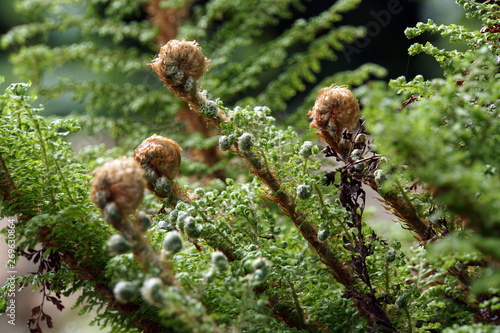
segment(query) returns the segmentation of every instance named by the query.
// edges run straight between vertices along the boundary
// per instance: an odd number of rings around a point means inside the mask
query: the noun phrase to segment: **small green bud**
[[[178,213],[177,221],[177,225],[180,230],[183,231],[184,231],[185,221],[188,216],[188,213],[184,211],[182,211]]]
[[[379,183],[385,180],[385,175],[383,170],[379,169],[374,172],[374,178],[377,183]]]
[[[212,263],[216,268],[219,272],[221,272],[225,271],[228,267],[228,261],[225,255],[221,252],[217,251],[212,253],[211,258]]]
[[[193,191],[196,197],[200,198],[204,196],[205,190],[201,187],[199,187],[197,188]]]
[[[225,151],[230,149],[234,142],[234,135],[230,135],[228,136],[221,136],[219,139],[219,146],[220,150]]]
[[[117,283],[113,289],[113,293],[115,297],[119,302],[126,303],[131,301],[137,296],[138,290],[138,284],[135,282],[121,281]]]
[[[254,268],[253,279],[252,279],[254,284],[257,285],[265,282],[269,272],[268,264],[265,259],[264,259],[260,257],[253,261],[252,266]]]
[[[253,273],[255,270],[252,264],[252,261],[250,260],[246,260],[243,265],[244,268],[247,273]]]
[[[250,244],[249,246],[248,244],[247,250],[248,252],[252,252],[257,250],[259,248],[254,244]]]
[[[129,251],[132,247],[132,245],[120,235],[118,234],[114,234],[108,239],[107,243],[107,247],[110,254],[111,255],[117,255],[125,253]]]
[[[201,230],[193,217],[190,216],[185,219],[184,230],[185,234],[189,237],[193,239],[198,238],[201,234]]]
[[[361,133],[357,135],[355,139],[355,142],[363,142],[363,143],[367,141],[367,138],[365,134],[363,133]]]
[[[391,247],[386,253],[385,256],[385,261],[389,263],[394,261],[396,256],[396,251],[395,249]]]
[[[379,161],[379,165],[388,163],[389,161],[389,159],[387,157],[383,156],[381,157],[380,157]]]
[[[363,150],[361,149],[354,149],[351,154],[351,156],[353,159],[357,159],[362,156]]]
[[[254,269],[256,274],[258,272],[256,271],[261,271],[261,273],[264,277],[265,278],[268,274],[268,264],[264,258],[259,257],[252,262],[252,266]]]
[[[182,239],[179,233],[175,231],[171,232],[168,232],[165,237],[163,241],[163,247],[171,254],[175,254],[179,252],[183,247],[183,244]]]
[[[122,218],[120,214],[119,209],[115,202],[110,202],[104,207],[103,214],[104,218],[108,223],[113,224],[117,224],[121,223]]]
[[[253,275],[253,280],[255,284],[259,284],[264,283],[267,277],[267,274],[262,270],[260,269],[256,269]]]
[[[146,213],[141,211],[137,215],[137,221],[139,224],[143,229],[144,230],[146,230],[150,228],[152,223],[151,219]]]
[[[160,278],[155,277],[153,278],[149,278],[145,280],[141,289],[141,294],[144,299],[149,303],[154,305],[162,302],[163,296],[162,290],[163,288],[163,284]]]
[[[318,232],[318,239],[321,243],[322,242],[326,241],[330,234],[329,229],[323,229]]]
[[[363,163],[358,163],[354,165],[355,169],[355,170],[359,171],[363,171],[365,168],[365,164]]]
[[[205,118],[212,118],[217,114],[218,108],[217,104],[216,102],[212,100],[209,100],[203,104],[201,108],[201,112]]]
[[[145,170],[145,175],[144,177],[148,183],[153,184],[155,184],[158,179],[158,176],[155,171],[154,171],[148,166],[147,165],[143,165],[143,167]]]
[[[207,272],[204,275],[204,276],[207,280],[208,283],[210,283],[214,281],[216,276],[216,272],[215,269],[211,268],[209,268]]]
[[[241,151],[249,153],[253,147],[253,136],[249,133],[243,133],[238,139],[238,146]]]
[[[407,307],[408,305],[409,295],[406,293],[403,294],[397,298],[395,305],[396,303],[396,305],[399,309],[403,309]]]
[[[175,223],[177,220],[178,215],[178,211],[179,210],[175,209],[171,211],[169,215],[169,218],[172,223]]]
[[[493,176],[497,174],[497,169],[493,166],[489,164],[486,164],[483,171],[485,175],[492,176]]]
[[[309,198],[311,195],[312,191],[312,187],[309,185],[299,185],[297,188],[297,193],[299,197],[299,198],[304,200]]]
[[[299,151],[299,154],[305,159],[309,158],[312,154],[313,153],[312,150],[313,145],[311,141],[305,141],[301,147]]]
[[[100,192],[96,192],[95,197],[96,205],[101,209],[103,209],[106,205],[107,204],[106,193],[105,191],[98,191]]]
[[[174,230],[173,225],[169,222],[162,220],[158,222],[157,228],[161,230],[170,231]]]

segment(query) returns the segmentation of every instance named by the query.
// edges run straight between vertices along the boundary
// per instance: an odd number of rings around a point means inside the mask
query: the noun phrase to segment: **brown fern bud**
[[[318,135],[333,148],[340,153],[344,150],[342,140],[342,133],[346,130],[351,131],[356,125],[359,119],[360,111],[358,102],[352,92],[347,88],[340,86],[334,85],[321,89],[317,95],[315,104],[312,110],[308,112],[311,120],[310,127],[319,129]]]
[[[175,141],[155,134],[142,142],[135,150],[135,158],[146,171],[147,188],[158,196],[164,198],[169,197],[174,191],[173,179],[177,176],[181,163],[181,149]]]
[[[160,48],[160,52],[156,58],[152,61],[151,66],[165,85],[180,97],[189,101],[189,96],[197,91],[197,82],[205,73],[208,69],[209,65],[209,61],[204,55],[201,49],[195,41],[188,41],[184,40],[171,40]]]
[[[102,210],[112,202],[122,216],[131,214],[138,208],[142,201],[144,194],[145,183],[144,178],[144,171],[133,158],[123,157],[110,161],[94,170],[94,177],[91,195],[91,200]]]

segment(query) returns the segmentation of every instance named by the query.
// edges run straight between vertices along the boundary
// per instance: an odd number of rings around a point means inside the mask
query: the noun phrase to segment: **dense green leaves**
[[[82,292],[76,304],[83,311],[98,310],[94,323],[117,332],[232,332],[350,332],[381,331],[426,332],[432,330],[494,332],[498,324],[499,306],[500,166],[499,143],[498,4],[458,1],[471,17],[478,17],[486,27],[477,32],[457,25],[438,25],[429,20],[405,31],[409,38],[435,32],[453,42],[466,42],[468,51],[442,49],[430,43],[411,45],[410,54],[428,53],[446,70],[442,78],[400,77],[387,83],[368,80],[385,76],[385,69],[368,63],[355,70],[330,74],[317,83],[324,62],[334,61],[346,45],[365,35],[365,29],[339,25],[343,14],[359,5],[360,0],[339,0],[315,17],[297,18],[309,2],[296,0],[273,1],[215,0],[198,3],[185,0],[167,1],[96,0],[87,2],[35,0],[19,2],[18,7],[34,19],[2,36],[2,47],[16,49],[10,59],[19,75],[33,83],[12,84],[0,96],[0,188],[3,217],[16,216],[16,253],[40,265],[36,273],[14,279],[20,287],[40,287],[46,300],[58,305],[60,296]],[[106,202],[104,218],[90,200],[91,170],[120,155],[131,155],[131,150],[155,132],[179,141],[183,149],[179,178],[165,181],[176,186],[175,200],[165,200],[146,193],[140,213],[122,217],[105,185],[107,177],[99,191]],[[211,69],[199,83],[203,91],[200,116],[166,90],[148,68],[166,26],[151,19],[151,12],[183,24],[172,28],[177,35],[197,40],[211,63]],[[317,90],[333,83],[351,85],[361,105],[362,120],[352,132],[341,133],[346,149],[340,153],[328,146],[322,153],[307,130],[306,110],[312,108]],[[381,199],[419,244],[378,236],[367,223],[365,205],[367,186],[378,192]],[[84,106],[87,113],[65,118],[46,118],[42,107],[35,107],[35,93],[54,100],[67,93]],[[66,137],[79,132],[82,126],[88,134],[107,133],[116,147],[89,146],[76,155]],[[304,90],[309,96],[292,110],[288,128],[276,121],[276,112],[291,108],[288,101]],[[9,283],[0,289],[0,310],[6,311]],[[423,229],[411,228],[414,216]],[[121,181],[128,170],[118,170]]]
[[[499,162],[497,150],[500,126],[498,114],[499,100],[498,43],[482,32],[470,31],[454,25],[437,27],[432,21],[407,31],[411,38],[425,31],[438,32],[453,39],[466,39],[471,46],[470,50],[463,52],[442,50],[428,43],[423,47],[416,43],[409,51],[416,53],[423,51],[433,55],[447,70],[443,79],[425,80],[419,76],[408,82],[402,77],[391,82],[391,87],[398,88],[398,93],[417,98],[401,108],[391,91],[372,90],[361,101],[366,104],[364,111],[369,121],[376,125],[371,126],[374,135],[378,136],[378,145],[383,153],[391,157],[391,162],[407,166],[406,179],[418,179],[427,190],[431,192],[439,209],[429,217],[434,220],[449,219],[450,229],[461,228],[460,247],[475,249],[499,259],[498,252],[488,245],[498,237],[500,214],[498,208],[500,178],[498,172]],[[484,291],[499,287],[494,280],[498,273],[486,272],[485,280],[478,280],[474,290]],[[441,246],[449,250],[456,248],[456,238],[450,237],[444,239]],[[463,261],[460,254],[456,252],[454,260]],[[494,9],[477,5],[473,8]],[[392,180],[401,176],[393,173]],[[470,231],[464,235],[464,226]],[[393,103],[388,103],[389,98],[393,99]]]

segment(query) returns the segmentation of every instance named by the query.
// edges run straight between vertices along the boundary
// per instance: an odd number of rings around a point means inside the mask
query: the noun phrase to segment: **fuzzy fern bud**
[[[317,95],[315,105],[309,113],[312,121],[310,126],[322,130],[326,129],[330,131],[335,132],[337,136],[341,135],[344,129],[351,130],[355,127],[359,119],[360,110],[358,102],[353,94],[349,89],[339,86],[334,85],[321,89]]]
[[[95,170],[91,196],[92,201],[101,209],[105,209],[110,203],[115,203],[115,207],[122,216],[133,213],[139,206],[143,199],[145,183],[144,178],[144,170],[138,165],[134,159],[122,157],[108,162]],[[112,206],[109,209],[109,216],[113,217]]]
[[[259,257],[252,262],[252,265],[255,270],[262,270],[267,276],[268,272],[268,265],[265,259]]]
[[[107,248],[110,255],[116,255],[123,254],[131,250],[132,246],[131,244],[120,235],[118,234],[114,234],[108,239],[107,244]]]
[[[173,39],[162,46],[158,55],[150,65],[165,85],[180,97],[185,98],[190,94],[196,91],[196,83],[205,73],[208,69],[209,65],[209,61],[204,55],[201,49],[195,41],[177,40]]]
[[[137,296],[138,292],[138,284],[135,282],[121,281],[117,283],[113,289],[113,293],[116,299],[120,302],[125,303],[130,302]]]
[[[169,232],[165,237],[163,243],[163,247],[171,254],[175,254],[179,252],[183,247],[182,239],[179,233],[177,232]]]
[[[221,272],[225,271],[228,267],[228,261],[225,255],[221,252],[217,251],[212,253],[211,258],[212,263],[219,272]]]
[[[135,158],[146,171],[147,188],[159,197],[164,198],[169,197],[172,193],[172,182],[177,175],[181,164],[181,149],[175,141],[169,139],[155,134],[143,141],[135,150]]]
[[[349,89],[339,86],[334,85],[321,89],[317,95],[315,105],[308,114],[311,120],[310,127],[318,129],[318,134],[323,141],[327,142],[330,146],[336,150],[343,150],[341,142],[342,134],[344,130],[351,131],[356,125],[359,119],[360,111],[358,102],[353,94]]]

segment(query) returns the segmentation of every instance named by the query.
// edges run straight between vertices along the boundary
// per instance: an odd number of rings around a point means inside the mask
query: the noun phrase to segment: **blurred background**
[[[449,44],[438,36],[428,35],[416,40],[408,40],[404,35],[405,28],[415,26],[417,22],[431,20],[438,24],[450,24],[469,25],[470,28],[479,28],[479,22],[467,20],[461,7],[456,4],[454,0],[399,0],[363,0],[358,9],[347,13],[342,21],[343,25],[364,26],[367,30],[367,36],[350,46],[337,61],[324,65],[322,75],[326,76],[339,71],[352,70],[367,62],[378,64],[389,70],[386,80],[404,75],[409,79],[420,73],[427,79],[441,76],[442,72],[431,56],[421,55],[410,58],[407,52],[408,47],[415,42],[432,41],[436,46],[449,48],[464,49],[465,45]],[[93,315],[78,316],[76,311],[70,309],[76,298],[64,300],[65,310],[60,312],[50,304],[46,304],[46,312],[53,316],[55,328],[44,332],[76,333],[97,332],[99,328],[88,326]],[[42,296],[40,292],[26,289],[16,294],[17,315],[16,326],[8,325],[6,316],[0,316],[0,332],[11,333],[29,332],[25,323],[30,314],[30,309],[41,302]],[[64,94],[56,100],[46,101],[40,99],[36,101],[45,105],[45,113],[53,115],[65,115],[85,112],[85,106],[72,100],[71,95]],[[8,32],[12,27],[28,23],[31,19],[14,10],[15,0],[1,0],[0,5],[0,35]],[[12,48],[6,48],[0,50],[0,76],[6,77],[1,89],[3,90],[11,83],[22,81],[14,72],[9,60],[10,53],[18,51]],[[87,78],[93,74],[84,71],[82,66],[65,65],[45,79],[57,81],[57,75],[71,73],[71,76]],[[307,10],[299,14],[306,18],[316,15],[332,5],[333,1],[321,0],[312,0],[307,3]],[[72,30],[52,35],[49,41],[50,45],[59,45],[71,43],[79,39],[79,31]],[[0,242],[0,261],[2,265],[0,271],[0,284],[6,282],[7,274],[4,265],[6,261],[7,248],[2,238]],[[18,275],[37,270],[31,264],[19,260],[17,267]],[[268,31],[268,35],[279,34],[291,22],[284,22]],[[305,97],[299,94],[289,103],[291,109]],[[391,219],[389,215],[380,212],[374,215],[376,219]],[[122,78],[107,73],[109,81],[118,81]],[[394,223],[385,224],[385,226],[401,228]],[[6,220],[0,221],[0,227],[6,225]],[[250,48],[244,52],[253,52]],[[86,144],[84,140],[80,148]],[[385,227],[380,227],[383,233]]]
[[[430,41],[441,47],[447,46],[460,50],[465,46],[457,44],[447,45],[446,40],[441,39],[437,36],[429,35],[411,40],[406,39],[404,33],[405,27],[413,27],[417,22],[431,19],[438,24],[445,24],[452,23],[469,26],[480,23],[465,19],[463,9],[452,0],[442,0],[438,1],[426,0],[364,0],[357,9],[344,14],[341,24],[366,27],[368,35],[351,46],[339,59],[324,66],[318,79],[336,72],[355,69],[368,61],[385,67],[388,71],[387,80],[403,75],[411,78],[418,74],[422,74],[427,79],[440,76],[442,72],[438,65],[430,56],[422,55],[410,58],[407,52],[408,47],[415,42]],[[12,27],[30,22],[30,17],[25,17],[14,9],[15,0],[1,0],[0,5],[0,34],[4,34]],[[66,115],[74,111],[83,112],[84,106],[72,101],[71,96],[63,94],[59,99],[45,103],[42,98],[39,102],[45,104],[46,114]],[[5,77],[4,87],[11,83],[20,81],[19,77],[15,74],[9,61],[9,55],[15,50],[11,47],[0,49],[0,75]],[[75,29],[70,29],[62,33],[51,33],[48,45],[55,46],[77,42],[81,34]],[[49,81],[56,81],[58,75],[71,72],[71,76],[87,79],[94,74],[82,71],[82,67],[66,65],[57,69],[52,75],[48,75],[44,78]],[[314,16],[331,6],[334,0],[311,0],[306,3],[307,7],[306,11],[298,14],[305,18]],[[269,35],[277,35],[290,26],[290,22],[284,20],[278,26],[270,28],[265,33]],[[109,80],[119,82],[121,78],[109,73]],[[296,99],[299,104],[303,96],[299,94]],[[241,52],[252,52],[252,49],[245,49]],[[204,3],[203,0],[194,3]],[[289,104],[293,107],[294,101]]]

